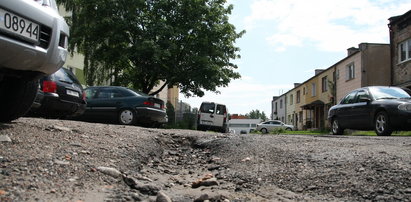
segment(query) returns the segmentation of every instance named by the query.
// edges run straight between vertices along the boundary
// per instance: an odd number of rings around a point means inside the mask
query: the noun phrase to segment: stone
[[[208,194],[204,194],[202,195],[198,198],[193,201],[195,202],[203,202],[209,200],[209,198]]]
[[[130,188],[134,189],[137,189],[138,182],[137,181],[135,178],[130,177],[123,175],[122,178],[123,176],[123,180]]]
[[[67,161],[57,160],[58,159],[54,160],[54,164],[55,163],[59,165],[68,165],[71,163]]]
[[[97,170],[104,174],[111,176],[115,178],[119,178],[123,176],[122,175],[121,172],[114,168],[106,167],[98,167]]]
[[[9,136],[5,135],[0,135],[0,142],[12,142],[11,138]]]
[[[157,195],[160,190],[160,188],[152,184],[146,184],[144,185],[137,185],[136,187],[137,191],[138,189],[141,193],[153,196]]]
[[[172,202],[171,198],[164,193],[165,192],[159,191],[161,192],[158,192],[156,200],[156,202]]]

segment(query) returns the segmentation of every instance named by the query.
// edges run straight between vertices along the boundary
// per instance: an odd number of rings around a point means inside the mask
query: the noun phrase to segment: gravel
[[[184,130],[146,129],[141,127],[88,123],[75,121],[32,118],[21,118],[11,123],[0,124],[0,201],[202,201],[411,201],[411,137],[325,136],[281,135],[236,135]]]

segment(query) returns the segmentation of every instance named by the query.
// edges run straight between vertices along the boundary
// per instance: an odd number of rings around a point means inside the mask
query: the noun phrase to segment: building
[[[338,102],[348,93],[353,90],[361,87],[379,85],[391,85],[390,54],[390,44],[362,43],[356,48],[349,48],[347,51],[347,56],[332,66],[335,66],[336,88],[336,102]]]
[[[390,58],[390,44],[362,43],[356,48],[349,48],[347,51],[347,56],[333,65],[326,69],[319,69],[315,70],[315,75],[304,82],[300,84],[294,84],[294,88],[280,96],[273,97],[272,106],[272,117],[294,126],[298,129],[321,129],[328,128],[327,114],[330,107],[334,105],[348,93],[353,90],[362,87],[376,85],[390,85],[391,81]]]
[[[285,105],[286,99],[286,95],[284,94],[282,95],[273,97],[272,104],[272,119],[275,120],[279,120],[283,122],[287,121],[286,120],[286,103]]]
[[[402,15],[389,18],[389,29],[391,49],[391,73],[392,85],[401,87],[405,87],[411,89],[411,10],[406,13]]]

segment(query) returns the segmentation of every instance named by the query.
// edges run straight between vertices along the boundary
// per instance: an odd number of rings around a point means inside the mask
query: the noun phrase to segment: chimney
[[[298,87],[301,83],[294,83],[294,87]]]
[[[359,49],[354,47],[350,47],[352,48],[348,48],[347,51],[347,56],[349,56],[357,52],[358,50],[359,52]]]
[[[315,71],[315,75],[317,75],[323,72],[325,70],[323,69],[316,69]]]

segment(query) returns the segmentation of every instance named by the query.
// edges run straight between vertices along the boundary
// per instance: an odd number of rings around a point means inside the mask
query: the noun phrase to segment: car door
[[[213,125],[217,127],[223,127],[225,121],[226,113],[226,109],[225,105],[218,104],[217,103],[216,108],[214,116],[214,120]]]
[[[216,109],[216,105],[213,103],[202,103],[200,107],[200,115],[199,120],[200,120],[199,124],[204,125],[213,126],[214,124],[214,118]]]
[[[270,121],[270,131],[272,131],[276,129],[279,129],[283,127],[282,122],[278,121]]]
[[[89,105],[88,106],[93,113],[93,116],[98,119],[111,120],[116,120],[117,118],[117,107],[118,103],[117,99],[113,99],[117,93],[115,89],[111,88],[101,88],[97,93],[93,99],[91,100],[91,104]]]
[[[366,129],[371,121],[372,118],[370,114],[372,109],[371,108],[370,102],[371,100],[370,96],[367,91],[363,90],[359,90],[356,95],[355,99],[355,103],[353,105],[350,110],[351,117],[350,128],[355,129]]]
[[[345,96],[336,110],[336,115],[337,115],[340,126],[340,127],[344,128],[348,128],[351,126],[353,122],[352,117],[353,119],[352,109],[355,103],[355,97],[357,93],[357,91],[354,91]]]

